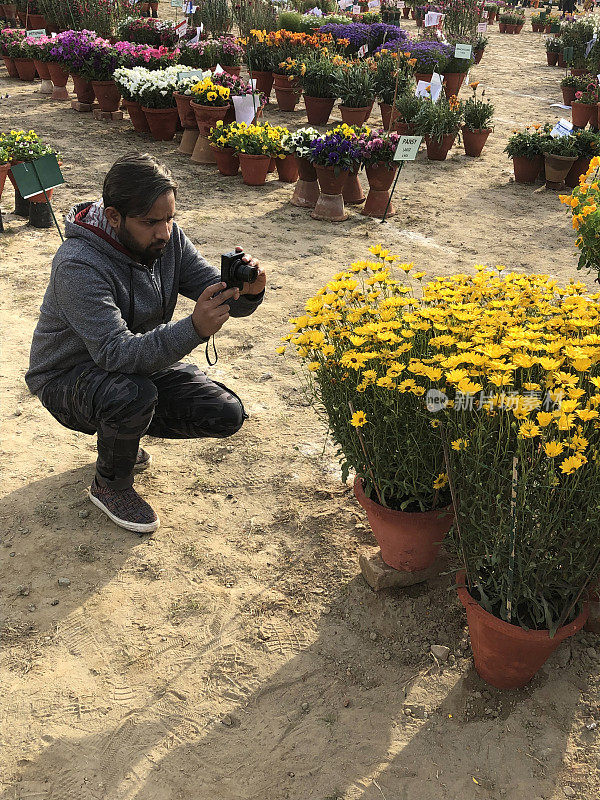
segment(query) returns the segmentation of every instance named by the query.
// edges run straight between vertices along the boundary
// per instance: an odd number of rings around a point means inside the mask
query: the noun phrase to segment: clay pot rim
[[[491,133],[493,130],[493,128],[488,128],[476,129],[476,130],[469,128],[464,124],[463,123],[462,128],[461,128],[463,132],[467,131],[470,133]]]
[[[264,154],[253,154],[243,153],[235,150],[239,157],[243,157],[255,159],[267,159],[271,160],[272,156]],[[233,149],[235,148],[230,148]]]
[[[355,495],[358,501],[364,508],[379,516],[383,514],[392,516],[398,519],[403,519],[412,518],[420,520],[440,519],[450,515],[454,516],[454,510],[452,504],[448,506],[423,512],[406,512],[388,508],[383,506],[367,497],[363,489],[363,482],[361,477],[356,474],[354,482],[354,489]]]
[[[172,113],[173,111],[177,112],[177,108],[175,107],[156,109],[148,107],[140,106],[144,112],[159,113]]]
[[[549,158],[553,159],[557,159],[564,163],[567,161],[572,161],[573,163],[577,160],[579,156],[566,156],[548,153],[544,153],[544,159]]]
[[[469,606],[474,613],[490,628],[508,635],[515,639],[526,641],[542,642],[550,640],[549,630],[526,630],[517,625],[504,621],[485,610],[470,594],[465,584],[466,576],[464,569],[458,571],[456,577],[456,586],[459,599],[465,609]],[[589,612],[588,602],[584,602],[581,612],[574,620],[558,629],[551,641],[561,641],[573,635],[583,627]]]
[[[361,111],[363,112],[369,109],[373,109],[373,104],[361,107],[345,106],[343,104],[339,104],[338,108],[341,110],[341,109],[345,109],[353,111]]]
[[[190,105],[197,108],[202,109],[209,109],[212,111],[217,110],[220,112],[229,110],[231,103],[224,106],[209,106],[197,103],[193,100],[190,100]]]

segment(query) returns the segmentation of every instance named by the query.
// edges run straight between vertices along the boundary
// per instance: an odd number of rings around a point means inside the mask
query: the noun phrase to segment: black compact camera
[[[237,288],[242,290],[244,283],[252,283],[258,278],[258,267],[253,267],[242,261],[245,253],[234,251],[221,256],[221,281],[226,283],[227,288]]]

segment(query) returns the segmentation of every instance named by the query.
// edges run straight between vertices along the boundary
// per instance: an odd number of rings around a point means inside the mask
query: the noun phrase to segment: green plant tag
[[[398,143],[393,161],[414,161],[415,159],[422,141],[422,136],[401,136]]]
[[[455,58],[464,59],[470,59],[472,52],[472,46],[469,44],[456,44],[454,54]]]
[[[556,23],[552,23],[550,30],[551,33],[559,33],[560,31],[560,24],[555,22]]]
[[[548,12],[546,11],[542,12],[540,12],[540,21],[544,21],[546,20],[548,16]]]
[[[26,36],[35,40],[36,40],[46,35],[45,29],[34,29],[26,31]]]
[[[12,166],[11,171],[20,193],[26,199],[40,193],[44,190],[49,190],[61,185],[65,182],[55,155],[49,154],[32,161],[20,163]]]
[[[574,54],[574,50],[573,46],[568,46],[563,49],[563,58],[566,63],[571,63],[573,60]]]

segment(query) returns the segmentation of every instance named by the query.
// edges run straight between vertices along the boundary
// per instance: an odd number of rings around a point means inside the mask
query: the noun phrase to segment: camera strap
[[[214,333],[206,343],[205,355],[208,365],[212,367],[217,364],[218,358],[218,352],[216,346],[215,338]],[[214,360],[211,360],[209,349],[212,340],[212,347],[214,356]]]

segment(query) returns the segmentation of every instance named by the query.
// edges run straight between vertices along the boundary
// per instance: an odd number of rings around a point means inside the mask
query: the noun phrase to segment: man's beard
[[[124,219],[122,218],[117,234],[120,243],[139,259],[140,263],[149,266],[158,258],[163,248],[158,247],[142,249],[126,228]]]

